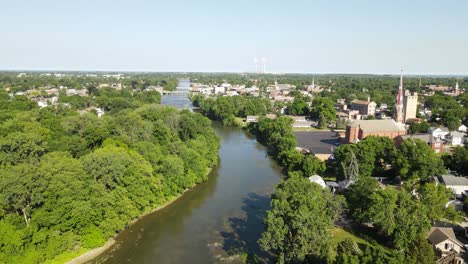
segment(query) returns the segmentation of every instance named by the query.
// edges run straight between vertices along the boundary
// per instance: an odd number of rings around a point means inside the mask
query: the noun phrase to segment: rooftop
[[[360,127],[362,131],[367,132],[393,131],[405,131],[404,125],[400,124],[399,124],[392,119],[389,119],[385,120],[362,120],[350,121],[347,126],[356,127]]]
[[[333,154],[334,150],[339,144],[339,139],[337,136],[336,132],[327,131],[315,132],[297,131],[293,131],[296,138],[298,147],[309,150],[314,154]]]
[[[442,175],[441,178],[443,182],[445,185],[460,186],[468,186],[468,179],[464,177],[458,177],[453,175],[449,175]]]
[[[427,239],[431,242],[432,245],[436,245],[448,239],[450,239],[456,243],[460,245],[459,246],[463,247],[463,244],[457,239],[453,230],[453,228],[447,227],[435,227],[431,228],[430,234]]]
[[[372,102],[369,101],[361,100],[354,100],[350,102],[353,104],[367,105]]]

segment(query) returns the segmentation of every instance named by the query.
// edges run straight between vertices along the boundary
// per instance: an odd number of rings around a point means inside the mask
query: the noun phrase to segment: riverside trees
[[[207,179],[208,168],[216,165],[219,140],[207,119],[201,115],[157,105],[145,105],[132,96],[122,98],[136,104],[129,109],[123,108],[107,114],[100,118],[91,113],[80,115],[74,110],[48,107],[29,111],[19,110],[9,112],[0,125],[0,263],[34,263],[43,262],[68,251],[99,246],[139,215],[168,201],[186,189]]]
[[[287,263],[303,261],[307,258],[322,258],[326,257],[331,236],[330,230],[338,216],[341,206],[339,201],[332,196],[330,192],[322,189],[318,184],[312,183],[306,178],[295,175],[293,175],[286,180],[283,180],[276,188],[276,192],[272,196],[271,204],[272,208],[267,214],[265,221],[266,229],[259,241],[261,247],[265,250],[270,250],[278,254],[278,263]]]

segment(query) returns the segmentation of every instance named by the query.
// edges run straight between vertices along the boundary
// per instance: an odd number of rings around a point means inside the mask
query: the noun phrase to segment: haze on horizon
[[[407,74],[468,74],[468,1],[447,0],[381,1],[362,0],[300,1],[249,1],[245,0],[216,1],[212,0],[190,1],[175,0],[169,1],[89,1],[61,1],[55,0],[33,1],[11,1],[1,0],[2,12],[0,19],[0,70],[158,71],[207,72],[255,72],[254,58],[267,58],[267,72],[296,73],[398,73],[402,66]]]

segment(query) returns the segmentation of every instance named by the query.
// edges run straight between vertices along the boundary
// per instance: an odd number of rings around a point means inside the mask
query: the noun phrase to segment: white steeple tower
[[[398,87],[398,92],[395,105],[394,114],[394,120],[399,123],[404,123],[403,103],[403,79],[402,75],[403,69],[401,72],[399,88]]]

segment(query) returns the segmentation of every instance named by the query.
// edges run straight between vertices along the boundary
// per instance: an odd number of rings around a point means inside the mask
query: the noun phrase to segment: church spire
[[[400,81],[398,92],[395,105],[394,116],[394,120],[399,123],[404,123],[403,110],[403,75],[402,77],[403,70],[401,70]]]

